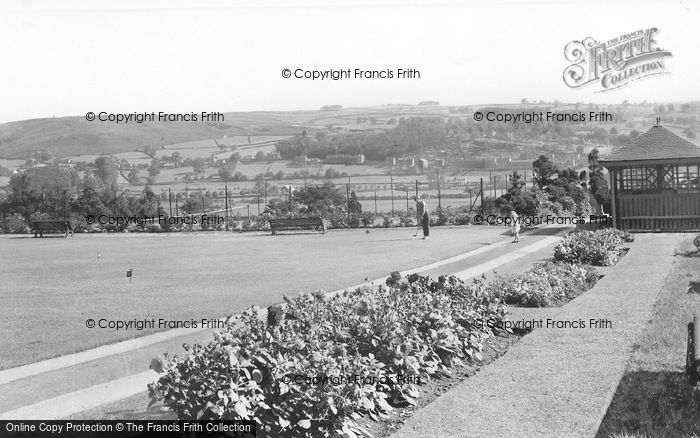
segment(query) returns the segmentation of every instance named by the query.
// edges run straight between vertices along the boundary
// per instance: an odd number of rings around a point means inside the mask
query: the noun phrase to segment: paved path
[[[165,352],[176,354],[181,352],[181,345],[185,342],[208,342],[212,336],[212,330],[194,331],[170,331],[114,344],[21,367],[0,371],[0,419],[64,418],[88,410],[94,411],[100,406],[117,403],[124,399],[144,392],[146,383],[156,380],[158,375],[147,369],[151,359]],[[413,272],[436,274],[450,274],[459,272],[461,276],[475,276],[489,272],[503,264],[520,260],[524,270],[536,259],[551,256],[551,249],[569,229],[565,227],[549,227],[522,234],[520,245],[512,245],[507,235],[495,243],[450,258],[406,271],[401,274]],[[383,282],[385,277],[372,281]],[[144,406],[147,399],[143,396]],[[98,413],[94,418],[102,417]]]
[[[539,328],[509,349],[505,355],[416,413],[392,438],[455,437],[594,437],[625,369],[633,344],[643,329],[651,313],[652,305],[672,265],[673,252],[684,236],[682,235],[638,235],[629,253],[590,290],[561,308],[535,312],[538,316],[563,321],[584,321],[587,328]],[[611,328],[589,328],[591,320],[610,320]]]

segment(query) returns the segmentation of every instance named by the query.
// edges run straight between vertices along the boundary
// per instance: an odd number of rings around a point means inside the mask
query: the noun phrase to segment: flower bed
[[[179,222],[171,224],[164,217],[163,221],[159,221],[157,216],[153,222],[140,225],[133,223],[119,225],[113,224],[87,223],[85,217],[73,216],[69,219],[75,233],[127,232],[138,233],[209,231],[227,231],[241,232],[270,230],[269,219],[276,217],[265,213],[258,215],[241,215],[231,216],[222,221],[213,220],[208,224],[201,221],[200,216],[196,215],[198,220],[197,224],[190,225]],[[322,214],[327,229],[415,227],[418,222],[413,212],[397,211],[393,214],[385,213],[364,212],[350,215],[343,211],[335,211]],[[453,208],[448,206],[443,208],[438,207],[431,213],[430,220],[431,226],[443,226],[466,225],[473,219],[466,207]],[[0,218],[0,233],[10,233],[23,234],[32,232],[23,216],[16,214],[7,218]],[[297,214],[285,214],[281,218],[301,217]]]
[[[509,276],[498,276],[488,284],[487,288],[494,296],[503,299],[504,303],[519,305],[527,307],[548,307],[560,302],[569,301],[594,285],[598,278],[597,272],[589,266],[574,263],[546,262],[537,265],[533,268],[521,274]]]
[[[584,263],[597,266],[609,266],[615,264],[619,260],[623,253],[625,242],[631,242],[635,239],[630,233],[611,228],[608,228],[595,231],[581,231],[573,233],[563,239],[561,243],[554,248],[554,260],[574,263]]]
[[[441,278],[436,282],[427,277],[412,275],[405,281],[394,275],[378,290],[360,289],[333,297],[316,294],[287,299],[284,311],[271,309],[265,322],[254,308],[232,319],[209,345],[185,346],[185,357],[154,361],[156,371],[164,373],[158,381],[148,386],[153,402],[161,401],[183,419],[256,419],[259,436],[284,436],[303,437],[340,435],[351,436],[368,434],[357,421],[361,417],[381,420],[396,406],[415,405],[421,383],[439,375],[448,374],[451,368],[469,362],[480,361],[484,344],[493,333],[489,327],[476,321],[503,321],[506,308],[479,283],[468,285],[454,278]]]

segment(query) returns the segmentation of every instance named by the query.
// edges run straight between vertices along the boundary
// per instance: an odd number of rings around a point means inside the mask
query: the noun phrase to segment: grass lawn
[[[700,257],[692,243],[690,234],[679,250],[670,273],[654,307],[654,313],[641,338],[636,344],[627,370],[618,387],[616,393],[596,437],[635,438],[650,437],[669,438],[694,437],[700,436],[700,393],[693,393],[684,373],[687,336],[687,325],[700,307]]]
[[[183,321],[217,318],[233,314],[253,305],[265,306],[280,301],[282,295],[321,289],[334,290],[384,276],[395,270],[409,269],[475,249],[489,243],[504,239],[502,227],[443,227],[434,229],[429,242],[413,238],[414,228],[373,230],[368,234],[363,230],[278,235],[217,233],[129,234],[76,234],[72,240],[58,237],[40,239],[24,236],[0,236],[0,369],[28,363],[150,333],[158,330],[121,330],[86,327],[86,320],[140,320],[152,318]],[[126,271],[133,268],[133,284],[126,277]]]

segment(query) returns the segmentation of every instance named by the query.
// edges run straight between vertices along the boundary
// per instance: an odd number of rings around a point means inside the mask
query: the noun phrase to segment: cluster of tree
[[[575,214],[582,214],[588,205],[587,182],[587,175],[585,171],[579,173],[573,168],[558,169],[556,165],[550,161],[545,156],[541,156],[533,162],[533,177],[536,185],[540,192],[544,194],[550,203],[557,203],[561,205],[565,211]]]
[[[340,172],[333,168],[329,168],[325,170],[324,177],[327,179],[341,178],[346,177],[349,175],[345,172]]]
[[[237,182],[242,181],[246,181],[248,180],[247,176],[243,174],[239,171],[235,171],[235,165],[224,165],[219,168],[218,172],[218,176],[224,181],[228,182],[232,181]]]
[[[507,193],[495,200],[495,207],[505,214],[512,210],[516,211],[519,215],[534,216],[543,210],[542,202],[555,206],[563,212],[580,215],[588,211],[589,204],[588,189],[600,207],[609,211],[610,195],[608,186],[603,171],[603,167],[598,164],[598,151],[594,150],[589,155],[589,172],[584,171],[579,173],[574,169],[570,168],[560,169],[545,156],[541,156],[533,162],[533,174],[535,185],[532,190],[527,191],[521,176],[517,171],[509,176],[509,189]]]
[[[37,162],[48,163],[52,160],[52,155],[47,151],[44,150],[40,151],[33,151],[26,155],[25,154],[26,159],[25,164],[30,166]]]
[[[509,177],[509,191],[495,200],[495,207],[503,214],[507,214],[511,211],[515,211],[520,215],[531,216],[535,216],[538,209],[535,196],[532,193],[525,190],[525,184],[520,174],[515,170]]]
[[[589,180],[588,184],[589,190],[594,199],[603,212],[611,212],[611,198],[610,189],[606,178],[604,174],[604,168],[598,163],[599,153],[598,149],[594,149],[588,154],[589,172]]]
[[[666,105],[662,104],[654,107],[655,112],[659,114],[675,112],[677,110],[673,102]],[[684,103],[680,105],[678,110],[683,113],[690,113],[693,109],[693,105],[690,103]]]
[[[189,157],[183,160],[183,166],[187,167],[192,166],[194,174],[199,174],[204,173],[207,166],[207,161],[203,158],[189,158]]]
[[[277,216],[294,215],[298,214],[307,215],[318,215],[322,216],[338,211],[358,214],[362,212],[362,207],[354,191],[350,195],[348,200],[335,185],[329,182],[319,185],[309,185],[292,192],[291,198],[286,196],[284,198],[274,198],[270,199],[266,208],[265,212],[272,215]]]
[[[411,155],[420,153],[426,150],[445,145],[448,139],[448,132],[445,119],[437,117],[413,117],[399,119],[398,125],[387,131],[379,133],[360,133],[328,135],[322,132],[315,136],[311,136],[304,132],[290,139],[280,141],[276,146],[281,158],[286,159],[293,159],[299,156],[313,157],[322,159],[331,154],[346,154],[350,155],[363,154],[369,160],[383,160],[389,157]]]
[[[68,170],[52,165],[29,169],[22,173],[13,175],[10,181],[7,194],[0,202],[0,218],[18,213],[28,221],[35,217],[61,218],[107,215],[150,215],[157,214],[160,203],[159,198],[147,186],[140,196],[128,197],[117,193],[116,186],[112,183],[115,177],[111,171],[111,167],[107,165],[99,165],[94,174],[87,174],[81,180],[74,170]]]
[[[116,178],[113,167],[107,158],[99,159],[94,172],[87,174],[81,178],[75,169],[66,169],[53,165],[32,168],[12,176],[6,193],[0,200],[0,220],[18,214],[27,222],[34,218],[64,219],[103,215],[114,216],[150,215],[166,214],[160,203],[168,203],[168,193],[155,194],[148,184],[138,196],[128,196],[118,190],[115,182]],[[202,191],[197,194],[174,193],[173,199],[181,202],[178,209],[179,213],[196,213],[209,208],[213,199],[224,196],[224,192]],[[272,193],[278,193],[280,188],[270,187],[268,191]]]
[[[272,152],[266,153],[262,151],[259,151],[254,155],[253,160],[258,162],[265,161],[270,161],[278,159],[278,155],[274,152]]]
[[[156,152],[157,152],[159,148],[155,148],[157,147],[150,145],[148,145],[143,148],[143,153],[147,155],[152,158],[156,158]]]
[[[328,182],[321,185],[304,187],[294,192],[292,197],[294,202],[299,205],[299,212],[309,214],[321,214],[342,208],[345,204],[345,198],[334,184]]]
[[[264,173],[260,173],[255,176],[254,180],[258,181],[262,181],[266,179],[275,180],[281,180],[285,178],[285,176],[284,172],[280,170],[281,171],[279,171],[275,173],[271,171],[268,171]]]
[[[172,163],[174,167],[180,167],[184,165],[184,160],[179,152],[175,151],[177,152],[174,152],[170,155],[165,155],[161,157],[160,158],[161,163]]]

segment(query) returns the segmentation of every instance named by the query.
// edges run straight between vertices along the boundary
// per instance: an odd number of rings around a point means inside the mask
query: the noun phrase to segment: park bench
[[[43,237],[43,232],[54,232],[65,233],[65,237],[68,237],[69,232],[72,238],[73,231],[69,221],[63,220],[36,220],[30,222],[31,228],[34,233],[34,237],[38,237],[36,236]]]
[[[274,219],[270,219],[269,221],[272,233],[274,236],[278,231],[285,230],[299,230],[303,229],[320,230],[324,233],[326,232],[326,227],[323,221],[320,217],[309,217],[307,218],[296,218]]]

